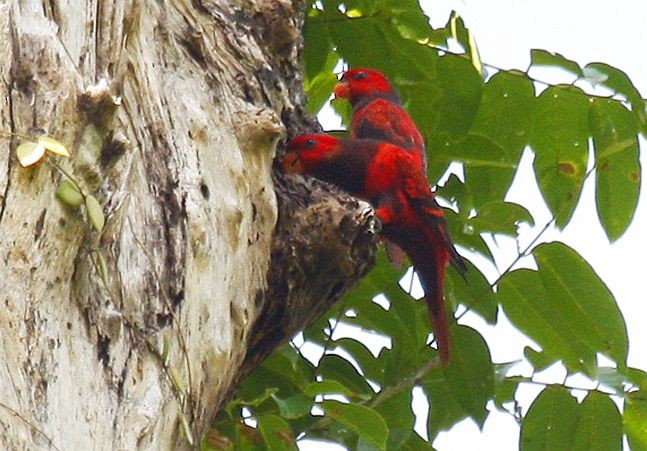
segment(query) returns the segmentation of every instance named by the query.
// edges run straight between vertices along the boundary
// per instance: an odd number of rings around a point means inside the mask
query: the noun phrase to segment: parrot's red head
[[[366,68],[356,68],[348,70],[344,73],[334,89],[335,97],[347,99],[355,106],[367,99],[378,97],[392,98],[397,96],[387,77],[377,70]]]
[[[337,153],[339,149],[339,138],[325,134],[305,134],[298,136],[289,142],[286,147],[286,153],[283,159],[283,168],[286,173],[302,173],[311,174],[320,162]]]

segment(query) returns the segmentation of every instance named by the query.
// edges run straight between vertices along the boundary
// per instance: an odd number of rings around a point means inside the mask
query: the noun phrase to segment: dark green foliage
[[[584,400],[580,404],[569,393],[565,388],[557,386],[547,386],[532,404],[524,420],[521,436],[521,447],[522,451],[547,450],[563,451],[579,450],[586,451],[590,450],[609,451],[622,450],[622,420],[617,407],[607,394],[596,391],[590,391]]]
[[[452,309],[469,310],[494,325],[500,310],[542,349],[525,348],[525,360],[536,372],[561,361],[568,374],[581,373],[602,384],[578,402],[565,384],[547,385],[531,405],[519,406],[514,394],[521,383],[539,383],[514,373],[515,362],[493,364],[488,346],[478,330],[452,323],[453,348],[450,366],[443,368],[430,341],[426,306],[409,295],[410,278],[401,279],[405,271],[392,268],[382,250],[374,270],[327,314],[303,334],[306,341],[323,349],[323,357],[313,365],[290,344],[277,351],[239,387],[236,396],[213,426],[238,449],[290,449],[300,437],[337,441],[352,449],[428,449],[438,433],[469,417],[482,426],[490,408],[511,412],[521,425],[520,447],[524,450],[620,450],[624,432],[633,449],[647,449],[647,377],[643,371],[626,367],[628,343],[625,323],[611,292],[583,258],[563,243],[519,247],[519,256],[535,260],[538,269],[503,269],[494,283],[471,263],[465,280],[449,268],[446,283],[446,298]],[[430,181],[435,184],[453,161],[461,163],[464,177],[450,176],[437,192],[454,207],[446,212],[455,243],[479,257],[473,261],[494,263],[493,251],[483,236],[517,238],[520,223],[541,227],[525,207],[505,201],[523,152],[532,149],[534,177],[558,228],[563,228],[572,220],[586,177],[595,177],[595,199],[600,222],[610,240],[618,239],[630,225],[638,199],[641,175],[638,134],[646,131],[645,101],[624,73],[600,62],[581,66],[557,53],[533,49],[530,65],[563,69],[576,78],[604,86],[616,94],[613,99],[594,96],[573,85],[541,86],[524,72],[484,70],[472,38],[461,18],[454,14],[445,28],[432,31],[416,0],[323,0],[310,9],[305,29],[304,73],[310,111],[316,113],[329,97],[336,80],[334,69],[341,59],[352,67],[369,65],[388,74],[427,141]],[[428,442],[413,432],[412,389],[419,386],[429,403]],[[358,338],[331,338],[341,323],[387,341],[387,347],[370,348]],[[465,53],[455,54],[442,49],[450,37],[459,41]],[[246,406],[256,423],[256,429],[243,424],[241,408]],[[617,368],[599,366],[598,352],[615,361]],[[348,106],[335,102],[345,121],[349,116]],[[622,415],[609,392],[625,403]]]

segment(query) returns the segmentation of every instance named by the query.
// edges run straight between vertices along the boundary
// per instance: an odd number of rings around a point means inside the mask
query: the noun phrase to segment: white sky
[[[537,48],[559,53],[583,65],[596,61],[608,63],[626,72],[643,96],[647,96],[647,12],[647,2],[643,0],[617,0],[612,2],[600,0],[422,0],[421,4],[429,16],[434,27],[443,27],[452,9],[458,11],[474,35],[483,61],[505,69],[526,69],[530,61],[530,49]],[[593,186],[589,183],[585,188],[581,202],[571,223],[562,234],[552,230],[545,241],[560,240],[574,247],[594,268],[614,294],[627,322],[630,343],[629,364],[647,370],[647,332],[643,324],[647,318],[645,259],[647,250],[647,203],[644,185],[634,221],[627,232],[614,244],[610,245],[598,221],[593,201]],[[460,451],[468,449],[507,451],[518,450],[519,428],[510,415],[496,414],[489,417],[482,433],[472,421],[461,422],[451,430],[440,434],[433,444],[439,451]],[[481,322],[467,319],[466,323],[481,330],[489,342],[495,363],[509,361],[520,357],[527,340],[510,338],[518,335],[509,326],[501,325],[495,329],[484,327]],[[540,227],[550,216],[534,185],[516,179],[515,188],[507,199],[532,206],[531,210]],[[522,387],[516,397],[528,403],[542,387]],[[308,444],[300,442],[301,450],[341,449],[321,444]],[[546,372],[547,379],[560,380],[564,374],[562,369],[554,368]],[[574,379],[572,384],[586,387],[586,381]],[[646,167],[647,158],[642,151],[641,159],[642,167]],[[502,245],[515,250],[513,241]],[[540,77],[552,82],[551,73]],[[534,237],[535,232],[529,231],[529,237]],[[508,260],[501,263],[507,267]]]

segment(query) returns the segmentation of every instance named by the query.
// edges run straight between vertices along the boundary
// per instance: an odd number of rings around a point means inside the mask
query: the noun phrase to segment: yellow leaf
[[[45,135],[38,138],[38,143],[44,146],[46,150],[47,150],[55,154],[67,157],[71,157],[69,153],[65,146],[60,142],[48,136]]]
[[[25,141],[17,146],[16,153],[18,159],[20,164],[24,167],[28,167],[32,166],[37,163],[42,159],[45,154],[45,148],[42,144],[29,141]]]

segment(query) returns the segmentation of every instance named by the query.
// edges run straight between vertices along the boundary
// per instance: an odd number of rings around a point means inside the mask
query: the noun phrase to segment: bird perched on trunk
[[[356,138],[386,141],[399,146],[409,151],[416,165],[424,175],[427,169],[425,145],[421,134],[410,116],[403,107],[399,96],[385,75],[376,70],[367,68],[356,68],[348,70],[344,73],[334,89],[335,97],[349,100],[353,109],[350,131],[351,137]],[[404,258],[402,248],[386,240],[386,246],[390,261],[396,266],[400,266]]]
[[[403,107],[399,96],[385,75],[376,70],[367,68],[354,68],[345,72],[335,87],[334,92],[336,98],[348,99],[353,109],[350,132],[352,138],[356,138],[386,141],[399,146],[409,151],[412,155],[414,161],[423,173],[426,174],[426,156],[424,140],[413,120]]]
[[[371,202],[383,225],[382,233],[387,239],[401,247],[409,256],[421,281],[441,360],[447,364],[450,353],[450,339],[448,321],[444,298],[444,281],[446,265],[451,262],[462,275],[468,268],[452,244],[442,208],[437,203],[433,193],[419,166],[419,162],[411,152],[404,148],[385,141],[354,139],[343,139],[323,134],[305,134],[297,137],[287,144],[287,152],[283,159],[283,167],[286,172],[308,174],[336,185],[351,194]]]

